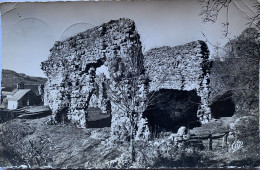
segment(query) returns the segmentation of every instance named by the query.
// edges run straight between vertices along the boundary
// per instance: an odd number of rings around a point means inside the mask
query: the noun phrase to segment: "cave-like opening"
[[[217,96],[210,106],[211,110],[211,114],[213,118],[218,119],[222,117],[232,117],[234,115],[235,111],[235,105],[232,98],[232,92],[229,91],[223,94],[224,95]]]
[[[182,126],[186,126],[188,128],[192,128],[200,125],[199,121],[197,117],[197,112],[201,99],[197,94],[195,90],[189,91],[178,90],[170,89],[161,89],[158,91],[149,93],[150,104],[144,112],[143,116],[148,119],[148,123],[151,133],[157,135],[161,131],[166,131],[177,132],[178,128]]]

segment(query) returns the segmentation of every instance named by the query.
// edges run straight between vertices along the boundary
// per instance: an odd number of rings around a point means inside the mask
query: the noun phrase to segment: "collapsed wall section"
[[[110,100],[107,88],[113,88],[112,85],[118,79],[123,76],[125,70],[131,70],[133,66],[128,65],[129,61],[135,61],[136,67],[143,67],[143,61],[142,48],[139,35],[136,30],[134,22],[129,19],[121,19],[117,20],[113,20],[100,26],[95,27],[63,41],[56,42],[51,50],[47,61],[42,62],[42,69],[48,78],[45,88],[45,104],[50,106],[53,112],[53,117],[56,121],[60,114],[64,114],[67,121],[75,124],[79,127],[88,127],[88,121],[89,117],[88,112],[94,108],[99,108],[105,114],[112,114],[111,130],[112,134],[124,138],[129,130],[129,122],[124,112],[115,104],[113,100]],[[97,68],[105,67],[108,70],[103,73],[98,75]],[[61,113],[64,109],[68,111]]]
[[[172,47],[164,46],[166,47],[155,48],[150,50],[144,54],[144,63],[146,71],[150,78],[151,79],[149,92],[157,91],[160,89],[173,89],[190,91],[192,90],[196,90],[199,97],[201,97],[201,103],[197,115],[202,123],[207,123],[211,118],[210,109],[208,104],[209,90],[209,78],[211,63],[209,60],[209,51],[207,46],[205,42],[201,41],[194,41],[180,46]]]

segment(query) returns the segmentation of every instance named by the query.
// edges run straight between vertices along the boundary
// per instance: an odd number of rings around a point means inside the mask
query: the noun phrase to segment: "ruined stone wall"
[[[197,114],[203,124],[207,122],[211,119],[210,110],[208,105],[209,89],[209,76],[211,64],[208,59],[209,55],[209,51],[207,46],[205,42],[201,41],[194,41],[180,46],[172,47],[164,46],[166,47],[155,48],[150,50],[144,54],[144,61],[146,72],[149,76],[151,80],[150,85],[150,91],[156,91],[160,89],[170,89],[185,90],[190,91],[194,89],[198,92],[197,93],[201,98],[201,104]]]
[[[106,84],[109,78],[112,82],[108,87],[113,88],[112,84],[123,75],[124,70],[131,70],[131,66],[127,64],[133,59],[139,66],[143,67],[143,56],[141,50],[142,48],[139,35],[136,31],[134,21],[127,19],[120,19],[115,21],[111,21],[102,25],[86,31],[63,41],[56,42],[50,51],[50,55],[47,61],[42,62],[42,69],[48,78],[48,80],[45,86],[45,104],[50,106],[50,107],[53,112],[53,118],[57,120],[57,117],[61,114],[65,114],[68,121],[73,123],[80,127],[87,127],[88,115],[88,108],[97,107],[101,109],[104,114],[112,114],[112,120],[111,129],[113,135],[124,138],[129,130],[129,122],[125,114],[114,102],[109,100],[109,96],[107,93]],[[97,69],[102,66],[107,69],[108,73],[102,74],[98,74]],[[63,111],[67,109],[65,113]]]
[[[121,19],[112,21],[78,34],[63,41],[57,41],[50,50],[50,54],[47,61],[42,62],[42,69],[48,78],[44,91],[45,105],[49,105],[53,113],[54,120],[59,121],[64,120],[75,124],[79,127],[88,127],[89,112],[97,108],[101,110],[103,114],[107,114],[112,115],[111,128],[111,133],[114,138],[118,140],[122,139],[124,140],[129,139],[131,128],[129,114],[123,109],[128,107],[133,108],[137,114],[133,119],[137,124],[135,128],[135,139],[147,138],[149,134],[146,120],[142,116],[147,103],[147,92],[162,89],[196,90],[201,99],[201,109],[197,112],[202,122],[207,122],[210,118],[210,111],[208,104],[209,63],[208,58],[209,52],[206,44],[201,41],[192,42],[183,46],[173,47],[164,47],[150,50],[146,54],[144,59],[139,35],[132,20],[126,19]],[[139,71],[137,83],[137,94],[134,101],[138,103],[131,106],[124,105],[123,100],[128,100],[128,96],[123,96],[133,89],[131,78]],[[145,71],[149,76],[151,81],[148,88],[145,76]],[[130,89],[122,92],[120,88]],[[103,73],[98,72],[103,69]]]

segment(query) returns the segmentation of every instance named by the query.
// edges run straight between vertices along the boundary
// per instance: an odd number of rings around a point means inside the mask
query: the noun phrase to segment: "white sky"
[[[2,69],[10,69],[20,73],[24,73],[28,75],[45,77],[40,67],[40,63],[48,58],[49,50],[56,41],[106,22],[124,17],[134,20],[141,37],[145,50],[166,45],[171,46],[179,45],[196,40],[205,40],[201,33],[201,29],[204,32],[210,42],[214,44],[218,42],[223,46],[228,40],[221,37],[221,22],[225,21],[225,15],[220,14],[218,20],[215,24],[205,24],[201,23],[201,16],[198,15],[200,11],[200,6],[197,0],[174,0],[170,1],[163,0],[143,1],[123,2],[70,2],[28,3],[11,3],[3,4],[0,9],[2,14]],[[239,35],[246,27],[247,20],[236,6],[247,11],[243,0],[237,0],[236,5],[231,4],[229,11],[229,17],[231,37]],[[214,50],[209,44],[210,51]]]

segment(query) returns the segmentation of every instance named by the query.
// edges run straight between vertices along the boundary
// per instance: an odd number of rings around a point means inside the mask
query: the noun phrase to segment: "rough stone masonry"
[[[57,41],[50,50],[50,54],[47,61],[42,62],[41,66],[48,79],[45,88],[45,105],[49,105],[53,113],[53,119],[61,121],[61,117],[67,121],[75,124],[79,127],[88,127],[88,108],[100,108],[104,114],[112,114],[112,120],[111,125],[112,133],[119,133],[118,136],[125,138],[129,130],[128,121],[125,114],[120,110],[116,104],[109,100],[106,87],[106,79],[113,79],[114,82],[124,74],[124,70],[131,70],[130,60],[135,61],[136,67],[143,67],[143,55],[141,51],[142,47],[140,41],[140,37],[135,28],[135,23],[129,19],[120,19],[115,21],[113,20],[100,26],[87,30],[63,41]],[[103,67],[104,72],[99,74],[98,69]]]
[[[111,100],[107,89],[106,80],[111,79],[109,87],[113,89],[113,83],[123,75],[126,70],[131,70],[133,66],[129,65],[130,61],[135,61],[135,67],[144,68],[144,62],[140,37],[135,27],[135,23],[129,19],[120,19],[118,20],[113,20],[100,26],[93,28],[62,41],[57,41],[50,50],[50,54],[47,61],[42,62],[41,67],[48,79],[44,89],[45,93],[45,105],[49,105],[53,113],[53,119],[57,121],[67,121],[76,124],[79,128],[88,127],[88,108],[97,108],[101,109],[102,113],[112,115],[111,130],[112,135],[116,136],[121,139],[126,139],[130,131],[127,116],[121,108]],[[201,107],[208,120],[209,116],[209,111],[207,105],[207,97],[208,93],[207,82],[209,74],[208,70],[203,66],[208,60],[208,50],[206,44],[200,41],[197,41],[186,45],[175,48],[165,47],[157,51],[168,51],[166,55],[153,55],[150,53],[146,54],[145,66],[150,77],[154,77],[150,85],[150,91],[157,90],[152,88],[158,79],[155,77],[159,77],[164,74],[163,70],[172,69],[171,64],[179,66],[175,68],[175,72],[181,72],[181,75],[176,78],[182,78],[175,83],[170,79],[160,88],[168,88],[190,90],[195,88],[202,99]],[[144,119],[139,115],[138,124],[137,135],[147,131]],[[101,68],[106,71],[101,74],[97,71]],[[174,69],[171,73],[171,77],[175,76]],[[190,82],[195,78],[195,83]],[[145,94],[141,95],[145,98]],[[146,87],[143,87],[145,92]]]
[[[207,123],[211,118],[211,112],[208,104],[209,92],[209,79],[211,64],[209,60],[209,51],[207,46],[205,42],[201,41],[195,41],[183,45],[172,47],[165,46],[163,47],[151,49],[144,54],[145,62],[144,61],[146,72],[151,79],[149,92],[156,91],[160,89],[171,89],[182,90],[187,91],[196,90],[198,96],[201,97],[201,102],[198,110],[197,115],[202,123]]]

